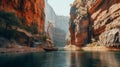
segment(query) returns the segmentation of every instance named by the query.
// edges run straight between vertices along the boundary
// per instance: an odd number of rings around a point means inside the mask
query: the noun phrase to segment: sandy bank
[[[67,45],[63,48],[66,50],[71,50],[76,51],[74,50],[78,50],[82,49],[74,45]]]
[[[66,50],[71,50],[76,51],[77,50],[90,51],[120,51],[120,48],[110,48],[102,46],[95,46],[91,47],[87,46],[85,47],[81,47],[81,48],[74,45],[68,45],[63,48]]]

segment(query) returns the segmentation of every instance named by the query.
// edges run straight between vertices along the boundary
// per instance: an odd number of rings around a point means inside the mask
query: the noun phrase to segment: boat
[[[47,47],[43,48],[43,49],[48,52],[49,51],[58,51],[58,48],[52,47],[53,48]]]

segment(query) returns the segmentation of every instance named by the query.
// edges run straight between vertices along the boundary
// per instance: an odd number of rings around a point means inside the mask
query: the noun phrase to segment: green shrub
[[[10,12],[0,11],[0,24],[4,24],[6,28],[7,29],[13,27],[11,26],[19,27],[20,25],[20,19],[14,14],[16,13]]]
[[[7,30],[4,28],[0,28],[0,37],[4,37],[10,40],[13,39],[17,38],[16,37],[16,35],[17,31],[15,30]]]
[[[46,36],[43,36],[42,39],[45,43],[47,38]]]

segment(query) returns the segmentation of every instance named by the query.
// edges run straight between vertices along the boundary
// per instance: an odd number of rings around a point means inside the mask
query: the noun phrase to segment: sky
[[[70,10],[70,4],[73,3],[74,0],[48,0],[48,2],[52,7],[57,15],[69,16]]]

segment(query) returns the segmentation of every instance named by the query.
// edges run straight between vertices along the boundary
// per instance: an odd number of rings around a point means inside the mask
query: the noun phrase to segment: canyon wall
[[[120,45],[120,6],[119,8],[120,4],[120,0],[108,0],[110,1],[104,0],[96,0],[95,4],[92,4],[94,5],[90,8],[89,12],[91,15],[91,21],[93,21],[93,36],[97,41],[98,39],[98,43],[101,45],[107,46],[108,48],[108,46],[113,47],[119,47]]]
[[[79,47],[84,46],[86,45],[84,44],[90,43],[92,39],[94,39],[100,44],[98,45],[111,46],[119,46],[120,44],[120,6],[119,8],[120,4],[120,1],[118,0],[108,0],[110,1],[104,0],[83,0],[85,1],[81,0],[75,0],[73,4],[71,4],[70,20],[70,24],[69,28],[71,40],[70,41],[72,45],[75,45]]]
[[[19,17],[20,17],[22,22],[20,22],[24,25],[28,26],[29,27],[33,25],[34,24],[36,24],[38,27],[38,31],[39,33],[43,33],[44,31],[44,17],[45,19],[44,9],[45,5],[44,4],[44,0],[0,0],[0,10],[2,10],[8,12],[13,12]]]
[[[88,11],[92,4],[92,2],[95,2],[93,0],[91,1],[92,0],[89,1],[75,0],[73,4],[71,4],[70,16],[70,20],[69,24],[70,24],[69,28],[71,40],[71,45],[75,45],[79,47],[83,46],[88,43],[90,42],[91,36],[91,29],[90,16],[88,12]]]
[[[45,15],[44,11],[45,5],[45,4],[44,0],[0,0],[0,47],[15,47],[15,45],[30,46],[31,48],[31,44],[33,46],[34,37],[33,34],[42,34],[43,36],[44,31]],[[42,40],[42,37],[41,38]]]
[[[47,0],[45,0],[45,12],[46,16],[45,21],[46,22],[45,25],[45,30],[46,32],[50,22],[51,23],[52,23],[51,31],[49,28],[50,32],[49,30],[50,34],[50,36],[54,41],[55,45],[60,46],[64,46],[65,44],[65,38],[66,34],[68,31],[68,27],[69,17],[65,16],[60,16],[56,15],[56,14],[53,8],[48,4]]]

